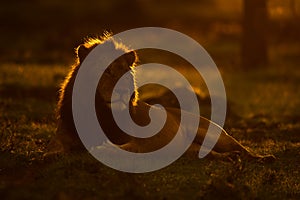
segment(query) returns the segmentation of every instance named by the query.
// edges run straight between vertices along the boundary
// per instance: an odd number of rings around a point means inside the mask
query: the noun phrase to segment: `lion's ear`
[[[82,44],[78,46],[76,50],[77,56],[79,58],[79,62],[82,63],[83,61],[90,52],[90,48],[84,47],[86,46]]]
[[[132,66],[134,62],[138,61],[137,60],[137,56],[135,52],[133,51],[131,51],[129,52],[124,55],[127,63],[129,65],[127,66]]]

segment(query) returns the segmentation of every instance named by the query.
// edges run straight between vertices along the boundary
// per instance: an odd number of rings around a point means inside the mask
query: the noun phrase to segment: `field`
[[[300,70],[291,72],[293,66],[277,67],[279,71],[275,71],[269,68],[247,72],[239,71],[223,71],[223,78],[225,82],[231,113],[227,119],[225,126],[228,131],[241,142],[258,153],[265,154],[274,154],[277,158],[276,162],[267,164],[242,161],[238,158],[232,162],[206,159],[194,160],[184,157],[167,167],[155,172],[144,174],[129,174],[116,171],[101,164],[86,153],[59,157],[53,161],[44,161],[42,156],[47,144],[55,132],[56,121],[54,115],[55,106],[59,85],[67,71],[68,67],[59,65],[29,65],[3,64],[0,68],[1,72],[0,87],[1,130],[0,195],[6,199],[88,199],[113,198],[143,198],[176,199],[186,198],[195,199],[217,199],[221,198],[240,199],[296,199],[300,197],[300,154],[299,119],[300,93],[298,83],[300,76]]]
[[[242,34],[242,0],[235,0],[230,3],[220,0],[198,1],[187,1],[183,4],[180,0],[152,1],[100,1],[90,0],[81,2],[49,0],[39,1],[38,0],[3,2],[0,11],[1,24],[0,69],[0,199],[59,199],[63,200],[74,199],[300,199],[300,68],[299,16],[300,5],[298,1],[290,1],[270,0],[268,6],[270,21],[267,31],[269,62],[266,66],[242,67],[240,51]],[[44,159],[43,155],[50,140],[55,134],[57,124],[55,113],[59,87],[74,59],[73,49],[82,42],[84,37],[98,35],[105,30],[111,30],[115,33],[129,29],[144,26],[168,27],[188,35],[199,42],[207,50],[218,66],[225,84],[228,106],[227,118],[224,127],[232,136],[255,152],[261,154],[273,154],[277,159],[272,163],[249,162],[237,156],[233,160],[204,158],[195,160],[188,157],[182,157],[167,167],[154,172],[142,174],[132,174],[116,171],[100,163],[87,153],[80,153],[68,155],[59,155],[53,159]],[[203,85],[187,68],[180,66],[180,70],[190,77],[196,88],[207,98],[207,94]],[[149,56],[147,61],[155,61],[161,57]],[[173,60],[163,60],[167,63],[178,64]]]

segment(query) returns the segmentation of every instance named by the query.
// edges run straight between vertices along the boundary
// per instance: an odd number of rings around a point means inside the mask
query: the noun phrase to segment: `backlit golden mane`
[[[116,50],[119,50],[124,52],[125,53],[132,52],[130,51],[135,52],[134,50],[131,49],[127,46],[122,43],[117,41],[116,39],[112,37],[112,34],[113,33],[105,31],[102,36],[94,37],[89,37],[85,39],[83,44],[79,46],[75,49],[76,55],[77,55],[76,64],[80,64],[79,57],[79,53],[78,51],[81,46],[83,46],[87,49],[92,49],[96,47],[98,45],[100,45],[106,42],[112,42],[114,45]],[[131,73],[133,77],[134,91],[134,97],[132,101],[132,103],[134,106],[136,105],[138,100],[139,100],[139,96],[137,84],[136,73],[136,67],[138,64],[139,59],[138,58],[137,54],[135,53],[135,59],[134,63],[130,66],[131,70]]]

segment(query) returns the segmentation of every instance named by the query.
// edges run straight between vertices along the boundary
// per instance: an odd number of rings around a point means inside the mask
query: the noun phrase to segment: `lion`
[[[129,110],[132,118],[135,123],[141,126],[147,125],[150,121],[149,112],[151,105],[139,98],[138,91],[136,87],[135,70],[139,62],[137,53],[128,49],[123,45],[115,41],[110,35],[99,38],[90,38],[76,48],[76,61],[60,88],[59,100],[57,106],[57,114],[58,124],[56,134],[48,146],[48,154],[59,153],[70,153],[78,151],[84,151],[85,149],[77,133],[74,122],[72,112],[72,93],[76,76],[85,58],[97,45],[101,45],[105,43],[111,43],[114,47],[116,51],[121,51],[122,55],[111,63],[104,72],[98,84],[97,91],[95,95],[95,105],[97,117],[101,127],[112,144],[117,145],[118,147],[127,151],[138,153],[152,152],[161,148],[172,140],[178,130],[180,122],[180,116],[183,114],[189,117],[198,118],[200,122],[194,141],[186,153],[188,155],[197,155],[205,137],[209,125],[213,126],[215,130],[221,133],[215,145],[209,155],[228,155],[232,153],[237,153],[248,159],[271,160],[275,158],[272,154],[263,156],[254,153],[244,146],[231,136],[222,128],[207,118],[190,114],[166,103],[163,105],[166,111],[166,120],[165,124],[158,134],[147,138],[134,137],[123,132],[114,121],[111,106],[116,102],[123,105],[124,100],[129,101]],[[112,97],[112,91],[117,81],[129,70],[131,75],[128,85],[120,89],[117,97]],[[186,135],[190,135],[188,128],[179,131],[179,134]],[[128,87],[135,87],[135,94],[128,94]],[[128,101],[124,104],[128,105]]]

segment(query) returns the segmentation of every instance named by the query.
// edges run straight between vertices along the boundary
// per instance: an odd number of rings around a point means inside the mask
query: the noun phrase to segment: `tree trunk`
[[[246,69],[259,67],[268,64],[267,38],[268,15],[267,12],[267,0],[244,0],[244,8],[243,29],[242,46],[242,50],[241,54],[243,68],[247,68]]]

